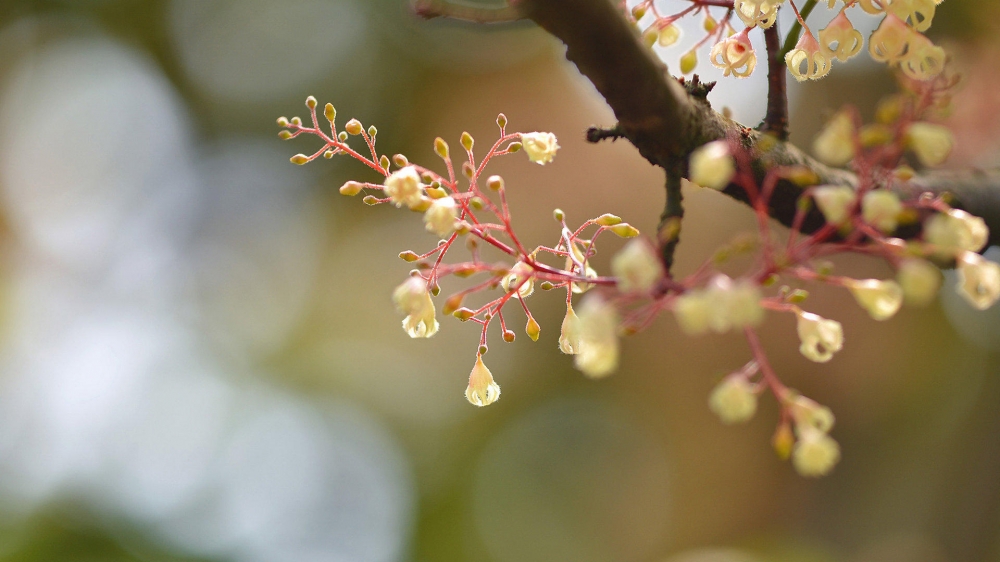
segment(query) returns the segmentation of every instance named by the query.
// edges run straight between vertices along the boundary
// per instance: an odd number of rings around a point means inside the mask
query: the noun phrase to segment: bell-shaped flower
[[[867,280],[851,280],[847,282],[847,287],[861,307],[865,309],[874,320],[881,321],[890,318],[896,314],[902,305],[904,294],[902,288],[897,282],[890,280],[865,279]]]
[[[714,45],[710,53],[710,59],[713,65],[723,70],[725,76],[733,75],[741,78],[749,76],[753,71],[756,65],[756,55],[748,37],[748,28],[742,32],[726,39]]]
[[[909,45],[915,33],[905,22],[892,13],[886,15],[879,26],[872,34],[869,39],[869,52],[872,58],[877,61],[892,64],[899,62],[909,53]]]
[[[757,410],[757,397],[754,387],[747,379],[743,373],[736,373],[726,377],[715,388],[709,396],[709,407],[711,411],[720,417],[721,421],[725,424],[743,423],[751,419]]]
[[[674,314],[680,327],[686,334],[694,336],[705,334],[710,330],[714,309],[711,299],[704,291],[695,289],[687,292],[677,297],[674,302],[673,309]]]
[[[924,122],[915,122],[908,126],[904,137],[907,145],[913,151],[924,166],[937,166],[943,163],[950,154],[953,147],[954,139],[949,129],[943,126]]]
[[[940,74],[944,69],[946,58],[946,51],[941,47],[936,45],[924,35],[914,32],[910,39],[908,52],[901,62],[901,70],[912,79],[921,81],[928,80]]]
[[[809,30],[805,30],[794,49],[788,52],[785,58],[785,62],[794,78],[800,82],[807,80],[817,80],[824,77],[829,73],[831,66],[831,61],[829,57]]]
[[[834,415],[830,409],[794,391],[790,391],[783,400],[783,404],[788,410],[798,429],[809,428],[826,434],[833,428],[835,421]]]
[[[573,308],[571,303],[567,303],[567,312],[562,323],[560,336],[558,341],[560,350],[566,354],[574,355],[580,352],[581,348],[581,323]]]
[[[501,279],[501,285],[505,291],[509,292],[515,288],[517,289],[516,297],[523,298],[530,296],[533,292],[534,286],[534,271],[532,267],[523,261],[518,261],[513,267],[508,274]]]
[[[957,261],[958,281],[957,291],[965,300],[978,310],[985,310],[991,307],[1000,297],[1000,264],[987,260],[975,252],[964,252]]]
[[[418,276],[411,276],[394,290],[393,299],[399,311],[407,315],[402,324],[404,330],[412,338],[430,337],[437,333],[439,324],[435,316],[435,308],[425,280]]]
[[[678,26],[673,23],[670,23],[660,28],[657,34],[657,42],[660,47],[668,47],[676,43],[683,35],[682,31]]]
[[[828,474],[840,460],[840,448],[836,441],[823,432],[809,427],[798,429],[798,437],[792,452],[792,463],[796,471],[801,475],[807,477],[818,477]]]
[[[493,403],[500,397],[501,391],[499,386],[494,380],[490,371],[485,365],[482,360],[482,356],[478,353],[476,362],[470,374],[469,383],[465,393],[467,400],[472,404],[479,407],[485,406]]]
[[[579,349],[574,358],[575,366],[587,376],[593,378],[599,378],[609,375],[617,368],[619,359],[619,344],[617,331],[619,319],[615,307],[597,295],[592,294],[583,300],[580,310],[580,336]]]
[[[819,32],[819,42],[823,50],[831,57],[835,57],[843,63],[859,53],[864,43],[863,35],[856,29],[842,10],[824,29]]]
[[[989,230],[983,219],[970,214],[964,211],[955,209],[947,212],[933,215],[925,222],[923,230],[924,240],[936,247],[934,254],[942,258],[952,257],[963,251],[979,252],[986,244],[989,236]]]
[[[407,166],[389,175],[384,182],[383,189],[384,193],[389,197],[390,201],[398,207],[405,205],[410,208],[420,205],[423,192],[420,175],[413,166]]]
[[[776,20],[778,6],[785,0],[736,0],[734,4],[734,10],[739,17],[747,26],[751,28],[755,26],[766,29],[772,26]]]
[[[728,142],[723,139],[705,144],[694,151],[691,155],[689,162],[689,178],[694,184],[718,190],[724,189],[735,174],[735,163],[730,151]]]
[[[814,141],[813,148],[815,154],[821,161],[831,166],[845,166],[855,155],[855,127],[850,114],[844,110],[834,115]]]
[[[902,261],[897,272],[897,280],[902,289],[905,301],[909,304],[917,306],[925,306],[935,299],[941,284],[941,274],[939,269],[927,261],[919,258],[909,258]]]
[[[897,195],[889,191],[883,190],[876,190],[866,193],[862,200],[862,216],[864,221],[885,233],[891,233],[895,231],[898,225],[898,218],[903,209],[902,205]]]
[[[911,26],[919,32],[923,32],[930,28],[935,14],[937,4],[941,0],[892,0],[888,5],[888,11],[892,13],[904,21],[909,20]]]
[[[649,244],[644,240],[637,238],[632,240],[611,259],[611,272],[617,279],[617,288],[624,293],[647,293],[653,288],[663,275],[663,267],[660,260]]]
[[[813,361],[821,363],[828,362],[836,352],[843,348],[843,332],[841,324],[836,321],[823,318],[813,313],[798,311],[797,331],[801,342],[800,351],[804,356]]]
[[[454,198],[449,196],[434,200],[430,207],[424,214],[424,221],[426,230],[435,234],[441,237],[446,237],[455,231],[455,224],[458,217],[458,206]]]
[[[819,209],[828,223],[832,225],[838,226],[846,222],[850,217],[850,211],[856,200],[856,194],[853,188],[846,186],[837,186],[829,185],[815,188],[813,192],[813,197]]]
[[[552,161],[559,147],[556,136],[550,132],[532,132],[520,134],[523,147],[530,161],[543,165]]]

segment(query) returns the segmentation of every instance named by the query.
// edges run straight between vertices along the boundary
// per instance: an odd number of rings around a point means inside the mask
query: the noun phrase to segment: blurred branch
[[[447,0],[415,0],[412,5],[415,14],[425,19],[430,19],[441,17],[480,24],[512,22],[524,19],[521,10],[515,5],[491,8],[478,7],[454,3]]]

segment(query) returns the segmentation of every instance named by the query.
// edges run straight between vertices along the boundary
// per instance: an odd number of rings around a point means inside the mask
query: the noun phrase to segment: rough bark
[[[511,0],[511,4],[522,16],[532,20],[566,45],[566,57],[591,81],[613,110],[619,122],[615,129],[631,142],[647,160],[670,171],[678,169],[683,176],[687,173],[687,158],[693,150],[707,142],[728,138],[739,138],[752,155],[752,167],[759,183],[768,171],[776,166],[805,166],[815,173],[815,185],[832,183],[857,186],[857,177],[851,172],[825,166],[791,144],[739,124],[714,111],[703,97],[691,93],[669,74],[667,67],[642,42],[636,31],[624,18],[613,0]],[[919,175],[907,184],[892,187],[904,198],[913,198],[924,192],[953,195],[952,205],[984,218],[991,231],[989,245],[1000,245],[1000,170],[986,171],[940,171]],[[786,226],[792,225],[796,210],[796,200],[804,187],[781,180],[774,193],[771,205],[771,216]],[[822,216],[814,209],[802,225],[803,232],[813,232],[824,224]],[[746,194],[739,185],[730,185],[723,192],[746,203]],[[903,228],[897,235],[909,238],[919,233],[918,227]]]

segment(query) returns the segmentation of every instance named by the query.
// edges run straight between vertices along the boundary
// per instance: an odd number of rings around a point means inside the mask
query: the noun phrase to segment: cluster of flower
[[[795,12],[802,30],[797,42],[785,55],[785,63],[797,81],[820,79],[829,73],[834,59],[844,62],[859,54],[864,44],[864,38],[848,18],[846,10],[856,6],[868,14],[885,16],[869,39],[868,52],[874,60],[899,67],[908,76],[917,80],[927,80],[941,73],[944,67],[945,53],[922,33],[931,26],[937,6],[944,0],[828,0],[828,8],[833,9],[841,2],[839,13],[816,36],[804,20],[818,0],[809,0],[801,13],[793,0],[787,0]],[[748,33],[755,28],[767,29],[775,24],[778,10],[786,0],[734,0],[731,6],[714,1],[690,0],[691,5],[676,14],[661,15],[653,0],[643,0],[628,12],[637,25],[647,14],[652,14],[654,21],[645,28],[642,35],[649,45],[671,46],[679,40],[682,32],[675,22],[688,15],[704,14],[703,27],[707,35],[680,58],[681,74],[691,73],[697,65],[697,52],[706,42],[713,41],[709,59],[713,65],[723,70],[725,76],[747,77],[756,68],[757,58]],[[747,27],[738,33],[729,23],[734,12]],[[710,8],[728,8],[720,23],[710,13]]]

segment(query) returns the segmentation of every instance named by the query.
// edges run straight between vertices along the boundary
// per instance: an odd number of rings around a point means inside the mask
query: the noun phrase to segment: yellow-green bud
[[[334,107],[331,103],[326,103],[324,110],[324,115],[327,120],[331,122],[335,121],[336,115],[336,111]]]
[[[364,187],[361,183],[354,181],[348,181],[340,187],[339,191],[342,195],[349,196],[354,196],[360,193]]]
[[[301,126],[302,124],[302,119],[296,116],[291,119],[291,125],[294,126]]]
[[[324,152],[323,157],[326,159],[332,159],[332,158],[335,154],[334,150],[331,149]]]
[[[507,123],[507,118],[504,113],[499,113],[497,119],[497,123],[500,128],[503,129],[506,127]]]
[[[538,341],[540,333],[540,327],[533,317],[529,317],[527,324],[525,329],[528,336],[534,341]]]
[[[434,140],[434,150],[437,155],[443,159],[449,158],[449,149],[448,144],[441,138],[439,137]]]
[[[404,155],[400,154],[395,154],[392,158],[393,163],[398,167],[401,168],[405,167],[409,165],[408,159]]]
[[[522,149],[522,143],[518,142],[511,142],[508,146],[507,148],[508,152],[513,153],[517,152]]]
[[[504,181],[502,177],[498,175],[492,175],[487,180],[487,185],[491,190],[498,191],[504,188]]]
[[[302,165],[306,164],[309,160],[306,155],[299,153],[289,159],[293,164]]]
[[[286,117],[282,116],[277,119],[277,125],[281,127],[287,127],[290,125],[289,121]]]
[[[390,161],[388,157],[389,156],[383,155],[380,158],[379,163],[383,170],[389,170],[390,165]]]
[[[342,142],[346,141],[348,139],[348,135],[346,131],[343,131],[338,134],[338,140]]]
[[[615,215],[611,214],[604,214],[593,221],[599,225],[608,227],[617,225],[622,222],[621,218]]]
[[[680,69],[682,74],[687,74],[692,72],[696,69],[698,61],[696,50],[692,49],[683,55],[680,60]]]
[[[286,129],[279,132],[279,138],[283,140],[287,140],[291,138],[292,138],[292,132]]]
[[[447,192],[443,189],[439,187],[429,187],[425,189],[428,196],[432,199],[439,199],[443,198],[447,196]]]
[[[562,222],[565,218],[565,212],[558,208],[553,210],[553,218],[558,222]]]
[[[397,256],[407,262],[413,262],[419,260],[419,256],[414,252],[409,250],[402,252]]]
[[[352,119],[346,123],[344,128],[347,133],[351,135],[358,135],[362,133],[363,127],[360,121],[356,119]]]
[[[370,137],[374,137],[376,136],[378,132],[377,128],[373,125],[368,128],[368,133]]]
[[[647,5],[641,4],[633,7],[631,11],[633,17],[638,20],[643,18],[647,11]]]
[[[482,210],[485,205],[483,199],[479,197],[472,197],[470,200],[470,205],[473,209],[478,210]]]
[[[315,97],[313,96],[308,96],[306,99],[305,103],[306,105],[310,110],[316,108],[318,103]]]
[[[631,238],[639,235],[639,230],[627,223],[620,223],[609,228],[613,233],[623,238]]]
[[[379,202],[377,197],[370,195],[368,195],[363,198],[363,203],[372,206],[376,205]]]
[[[462,321],[466,321],[470,319],[475,316],[475,311],[472,310],[466,307],[461,307],[454,311],[452,315]]]
[[[461,143],[463,147],[468,151],[472,151],[474,144],[474,140],[472,136],[467,132],[463,132],[461,136]]]

